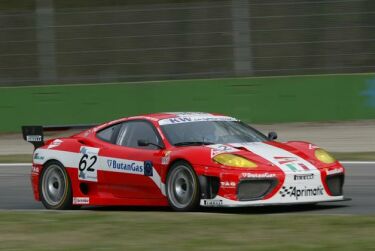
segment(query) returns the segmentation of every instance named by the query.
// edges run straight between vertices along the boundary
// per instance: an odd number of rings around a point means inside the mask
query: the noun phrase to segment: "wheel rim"
[[[46,171],[43,176],[42,185],[42,190],[44,198],[49,205],[54,206],[55,206],[61,203],[64,198],[66,189],[66,175],[58,165],[50,165]]]
[[[168,181],[168,192],[169,198],[173,204],[175,206],[179,208],[184,208],[188,206],[192,201],[194,196],[196,184],[195,183],[194,175],[188,167],[182,165],[176,167],[173,171]]]

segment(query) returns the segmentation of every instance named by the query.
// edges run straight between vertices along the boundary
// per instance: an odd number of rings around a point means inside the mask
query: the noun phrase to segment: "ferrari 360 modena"
[[[35,146],[31,175],[32,187],[35,199],[42,202],[47,209],[69,209],[84,206],[135,206],[169,206],[177,211],[191,211],[200,206],[207,207],[248,207],[252,206],[300,204],[338,201],[343,200],[344,168],[336,159],[323,149],[311,143],[299,141],[278,142],[276,133],[272,132],[266,136],[240,120],[219,114],[183,112],[178,113],[168,112],[123,118],[100,125],[82,126],[23,126],[23,138]],[[43,132],[49,130],[60,130],[68,128],[85,130],[70,137],[62,137],[45,140]]]

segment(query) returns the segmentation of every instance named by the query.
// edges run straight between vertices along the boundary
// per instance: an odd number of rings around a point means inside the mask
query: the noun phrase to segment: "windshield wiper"
[[[180,142],[173,144],[176,146],[187,146],[194,145],[192,146],[197,145],[208,145],[215,144],[215,143],[204,141],[189,141],[185,142]]]

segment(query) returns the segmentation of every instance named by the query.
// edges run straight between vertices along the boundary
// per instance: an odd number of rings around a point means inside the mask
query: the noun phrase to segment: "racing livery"
[[[47,209],[68,209],[85,205],[122,205],[169,206],[178,211],[189,211],[199,206],[214,207],[227,207],[294,204],[299,203],[313,203],[343,200],[344,167],[328,153],[314,144],[298,141],[276,142],[277,135],[273,132],[266,136],[248,125],[234,118],[217,114],[205,113],[176,113],[170,112],[130,117],[95,126],[26,126],[22,127],[24,139],[36,146],[33,156],[31,179],[35,199],[42,202]],[[44,141],[43,130],[61,130],[70,128],[87,130],[69,137],[63,137]]]

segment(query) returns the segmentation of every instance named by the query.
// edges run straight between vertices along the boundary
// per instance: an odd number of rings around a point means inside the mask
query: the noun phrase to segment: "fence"
[[[54,83],[99,82],[216,77],[229,76],[254,76],[329,73],[370,72],[375,68],[375,2],[370,0],[314,0],[266,1],[254,0],[210,1],[205,2],[193,1],[161,0],[156,4],[144,4],[148,1],[125,1],[121,6],[115,1],[93,1],[89,7],[84,1],[68,1],[36,0],[34,4],[30,4],[22,10],[17,7],[9,8],[0,2],[0,85],[49,84]]]

